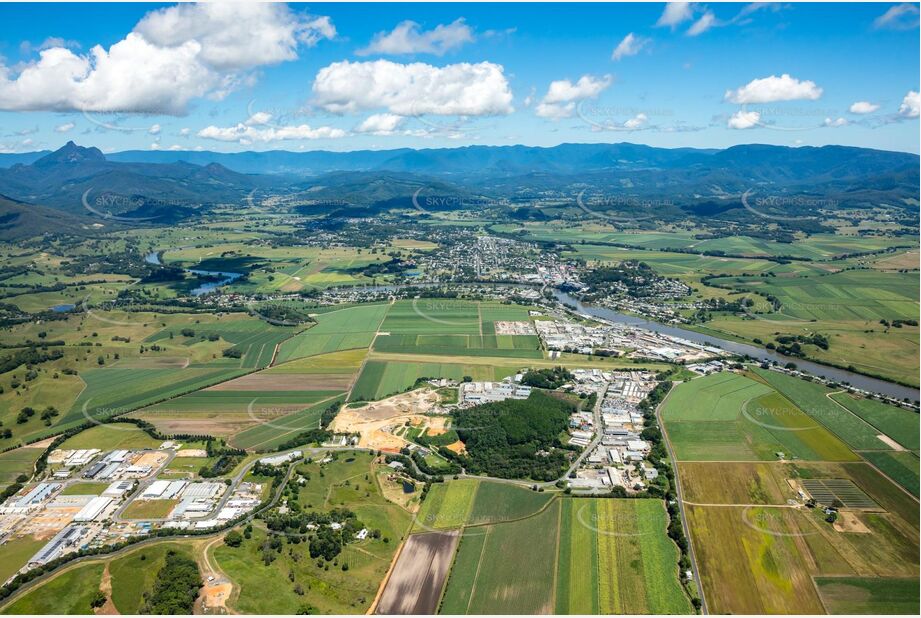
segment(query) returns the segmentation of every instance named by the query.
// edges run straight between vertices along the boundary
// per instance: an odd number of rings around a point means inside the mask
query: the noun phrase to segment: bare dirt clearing
[[[403,438],[395,435],[391,431],[408,423],[415,426],[428,426],[436,430],[444,430],[447,418],[426,416],[439,404],[440,397],[436,392],[429,389],[420,389],[357,407],[347,407],[342,409],[330,425],[332,431],[340,433],[359,433],[359,447],[396,452],[409,442]]]

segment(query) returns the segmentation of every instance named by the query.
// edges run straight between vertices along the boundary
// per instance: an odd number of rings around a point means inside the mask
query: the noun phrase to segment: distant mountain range
[[[337,152],[319,151],[297,153],[285,151],[222,153],[203,151],[128,151],[110,154],[69,143],[57,151],[0,155],[0,193],[20,202],[39,204],[75,213],[109,214],[148,220],[175,221],[216,203],[239,203],[253,191],[280,192],[312,202],[312,212],[359,210],[362,214],[391,207],[410,207],[412,195],[423,188],[427,195],[489,197],[523,205],[550,197],[575,199],[578,194],[662,199],[670,204],[660,213],[680,215],[718,212],[739,206],[738,195],[750,190],[761,196],[812,196],[825,198],[826,207],[858,208],[886,204],[918,212],[919,156],[911,154],[842,146],[796,147],[741,145],[721,150],[684,148],[668,149],[627,143],[607,144],[565,144],[548,148],[520,146],[474,146],[440,149]],[[628,200],[612,200],[602,208],[618,209]]]
[[[166,217],[173,220],[181,213],[214,203],[239,202],[249,191],[274,185],[272,178],[247,175],[232,171],[217,163],[198,165],[181,161],[162,163],[110,161],[98,148],[85,148],[69,142],[59,150],[44,155],[28,164],[18,163],[0,171],[0,193],[20,201],[48,206],[74,213],[88,214],[87,211],[138,218]]]

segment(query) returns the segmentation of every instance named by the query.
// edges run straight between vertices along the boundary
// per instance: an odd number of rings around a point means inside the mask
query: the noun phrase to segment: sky
[[[55,149],[70,140],[108,152],[137,149],[241,151],[250,150],[337,150],[456,147],[473,144],[551,146],[563,143],[633,142],[663,147],[723,148],[748,142],[794,146],[839,144],[919,153],[919,4],[915,3],[799,3],[465,4],[460,3],[352,4],[22,4],[0,4],[0,153]]]

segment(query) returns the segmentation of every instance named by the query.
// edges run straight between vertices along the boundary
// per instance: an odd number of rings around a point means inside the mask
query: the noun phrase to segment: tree
[[[239,547],[242,543],[243,539],[243,535],[239,531],[235,530],[231,530],[226,534],[224,538],[224,542],[227,546],[232,547]]]

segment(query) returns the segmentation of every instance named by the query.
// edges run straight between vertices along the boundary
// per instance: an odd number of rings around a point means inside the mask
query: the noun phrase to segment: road
[[[601,408],[610,383],[605,382],[603,386],[598,392],[596,401],[593,410],[593,420],[595,431],[595,435],[589,444],[576,459],[564,475],[563,479],[568,478],[581,464],[585,457],[598,447],[603,437],[603,432],[601,420]]]
[[[671,395],[673,388],[666,395],[656,408],[655,415],[668,453],[674,476],[675,493],[682,524],[688,544],[688,550],[693,576],[701,603],[701,614],[708,614],[708,608],[701,581],[689,526],[685,511],[677,461],[664,424],[661,417],[661,411]]]

